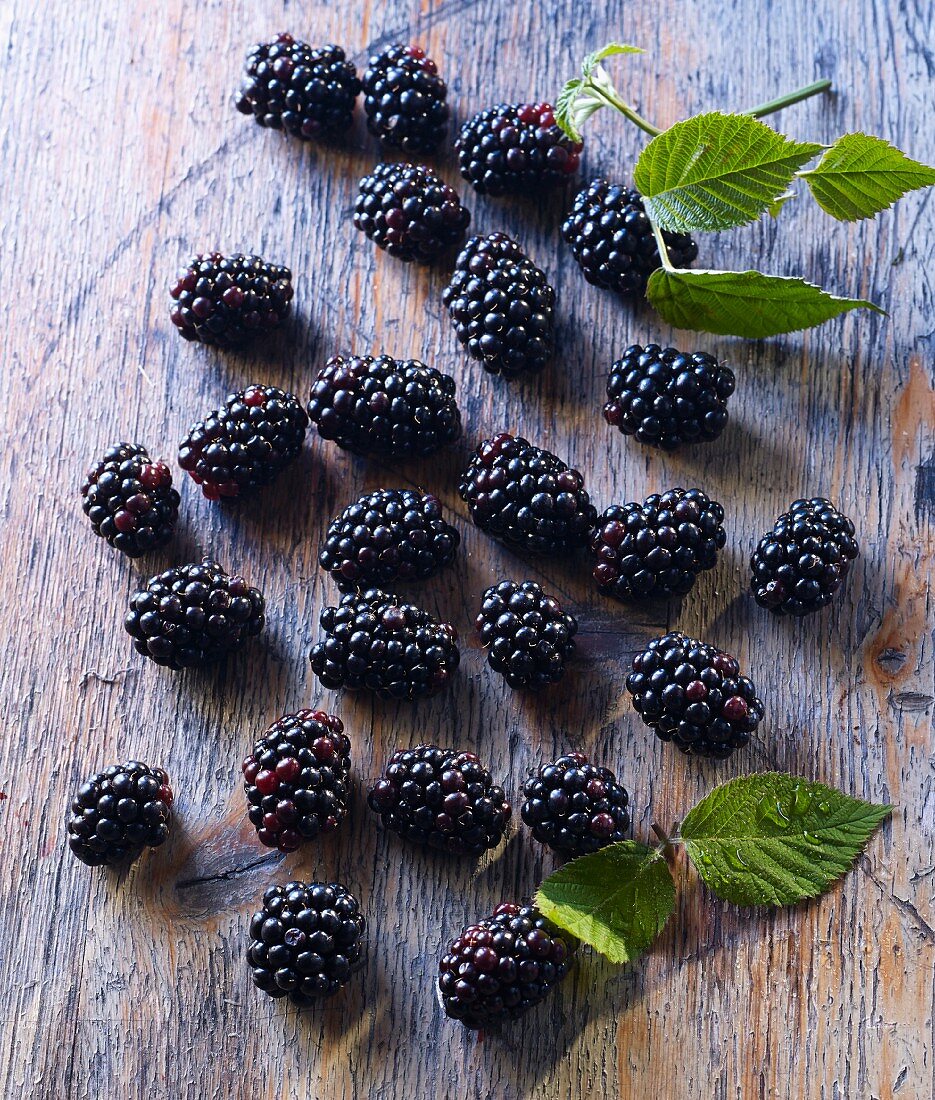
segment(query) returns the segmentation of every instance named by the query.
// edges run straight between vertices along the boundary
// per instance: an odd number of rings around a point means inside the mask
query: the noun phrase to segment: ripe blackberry
[[[499,844],[509,823],[512,811],[502,787],[495,784],[490,772],[482,766],[474,753],[450,750],[423,744],[411,749],[399,749],[387,763],[381,776],[372,782],[368,794],[368,806],[381,817],[383,826],[407,840],[454,855],[477,857]]]
[[[531,828],[535,838],[559,854],[574,857],[593,852],[609,844],[623,840],[630,821],[627,810],[629,795],[609,769],[592,765],[584,754],[572,752],[531,771],[523,787],[524,800],[521,810],[522,821]]]
[[[509,193],[527,194],[560,184],[577,171],[583,145],[573,141],[556,125],[552,106],[546,103],[532,104],[501,104],[480,112],[462,125],[456,146],[461,174],[478,193],[497,196]]]
[[[88,779],[77,791],[66,822],[69,848],[80,861],[90,866],[115,865],[136,860],[146,847],[158,847],[166,841],[173,797],[166,772],[134,760],[121,765],[112,765]]]
[[[218,660],[261,631],[265,621],[263,595],[240,576],[231,576],[214,560],[206,558],[199,564],[193,563],[171,569],[150,578],[145,587],[131,597],[125,628],[133,638],[136,650],[161,665],[177,670],[205,665]]]
[[[305,709],[282,717],[270,726],[242,763],[245,790],[250,807],[248,815],[262,844],[286,852],[295,850],[303,843],[323,833],[333,832],[346,815],[350,766],[350,743],[340,719],[324,712]]]
[[[638,191],[597,178],[577,195],[572,209],[562,226],[562,234],[589,283],[618,293],[623,296],[643,296],[650,273],[661,266],[656,240]],[[662,235],[673,267],[687,267],[697,258],[697,245],[689,235],[663,231]]]
[[[368,689],[383,698],[412,700],[439,692],[454,673],[460,661],[456,630],[451,624],[437,621],[416,605],[400,602],[396,596],[377,589],[370,589],[361,594],[351,592],[343,597],[338,606],[324,607],[319,620],[326,637],[313,647],[310,657],[313,670],[325,688]]]
[[[283,32],[272,41],[256,45],[247,56],[245,76],[235,106],[242,114],[253,115],[259,125],[309,140],[334,141],[343,138],[351,127],[355,100],[362,88],[354,65],[346,59],[345,51],[334,44],[315,49]]]
[[[171,472],[165,463],[152,461],[144,446],[122,442],[108,448],[100,460],[90,467],[81,488],[84,513],[88,516],[95,534],[105,538],[109,545],[133,559],[165,545],[171,539],[178,519],[179,494],[172,486]]]
[[[273,998],[287,997],[296,1006],[306,1007],[331,996],[344,986],[363,961],[365,924],[358,899],[342,884],[290,882],[268,888],[263,895],[263,906],[250,921],[247,957],[255,986]]]
[[[745,746],[764,714],[764,707],[751,681],[740,675],[737,660],[721,650],[679,633],[669,633],[651,641],[635,659],[626,686],[640,715],[662,741],[671,741],[684,753],[699,756],[726,758],[736,749]]]
[[[458,438],[461,431],[460,413],[455,400],[455,383],[452,378],[416,360],[397,360],[382,354],[378,357],[365,356],[335,357],[328,360],[313,386],[307,408],[309,417],[322,437],[355,454],[388,457],[425,457]]]
[[[293,294],[290,268],[268,263],[259,257],[239,254],[226,257],[219,252],[196,255],[182,271],[170,291],[170,318],[184,339],[227,348],[239,347],[257,335],[276,329],[288,314]]]
[[[275,387],[254,384],[244,390],[228,395],[223,406],[192,427],[179,449],[179,465],[201,486],[204,496],[210,500],[242,498],[252,495],[260,488],[273,482],[300,454],[309,418],[293,395]]]
[[[439,77],[436,63],[418,46],[393,44],[370,58],[362,79],[368,130],[380,139],[384,146],[411,154],[431,153],[443,139],[447,129],[449,113],[446,83]]]
[[[462,241],[471,217],[454,190],[425,166],[402,163],[380,163],[371,174],[361,179],[355,204],[354,225],[380,248],[404,262],[430,263],[441,254]]]
[[[487,662],[493,670],[504,676],[509,686],[514,689],[530,688],[534,690],[559,681],[565,673],[565,662],[575,650],[574,636],[579,628],[576,619],[565,612],[558,600],[546,594],[538,583],[527,581],[517,584],[508,580],[485,589],[475,627],[487,652]]]
[[[752,579],[751,586],[757,603],[778,615],[804,616],[826,606],[849,571],[851,562],[859,553],[854,524],[826,498],[797,499],[759,542],[751,558]]]
[[[445,1013],[470,1029],[478,1030],[516,1019],[547,996],[568,972],[579,942],[568,933],[557,928],[532,905],[502,903],[489,916],[465,928],[448,947],[440,962],[438,991]]]
[[[384,585],[397,581],[413,581],[427,578],[452,561],[460,541],[459,533],[443,519],[440,501],[434,496],[407,490],[382,489],[366,495],[347,507],[329,526],[319,557],[319,565],[332,576],[341,591],[350,591],[358,588]]]
[[[587,544],[596,521],[596,512],[583,486],[583,476],[549,451],[535,447],[523,438],[503,433],[481,442],[460,481],[459,493],[468,506],[471,518],[477,527],[509,546],[531,552],[560,552]]]

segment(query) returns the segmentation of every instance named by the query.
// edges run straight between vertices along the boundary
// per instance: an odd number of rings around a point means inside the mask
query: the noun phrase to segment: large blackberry
[[[218,252],[196,255],[180,273],[170,292],[170,318],[184,339],[224,347],[240,347],[258,334],[269,332],[279,326],[288,314],[293,294],[290,268],[268,263],[258,256],[237,254],[227,257]]]
[[[305,1007],[336,994],[363,962],[365,923],[357,898],[342,884],[290,882],[268,888],[263,895],[263,906],[250,921],[247,957],[255,986],[274,998],[288,997],[296,1006]]]
[[[572,209],[562,226],[562,234],[589,283],[628,296],[642,296],[651,273],[661,265],[657,244],[639,192],[597,178],[577,195]],[[689,235],[663,231],[662,235],[673,267],[688,267],[697,256],[697,246]]]
[[[596,512],[583,486],[583,476],[549,451],[534,446],[522,438],[502,433],[480,443],[461,479],[458,492],[468,505],[472,521],[483,531],[510,546],[527,551],[556,553],[587,544],[596,521]]]
[[[385,147],[409,153],[431,153],[443,139],[447,128],[449,114],[446,83],[439,77],[436,63],[418,46],[395,44],[370,57],[362,81],[368,130],[380,139]]]
[[[440,962],[438,989],[444,1012],[470,1029],[478,1030],[516,1019],[547,996],[550,991],[568,972],[579,941],[568,933],[556,927],[530,904],[502,903],[489,916],[465,928],[448,947]]]
[[[347,814],[347,805],[350,765],[350,743],[340,719],[324,712],[305,709],[282,717],[270,726],[242,763],[245,790],[250,807],[248,815],[262,845],[284,851],[292,851],[320,834],[334,831]]]
[[[325,688],[368,689],[383,698],[412,699],[437,693],[445,686],[459,664],[460,654],[457,645],[457,633],[451,624],[437,621],[416,605],[400,602],[396,596],[377,589],[370,589],[361,594],[348,593],[337,606],[324,607],[319,620],[326,637],[313,647],[310,658],[313,670]]]
[[[759,542],[751,558],[752,579],[751,584],[756,602],[778,615],[804,616],[826,606],[849,571],[851,562],[859,553],[854,524],[826,498],[797,499]]]
[[[493,670],[504,676],[509,686],[515,689],[529,688],[536,689],[559,681],[565,673],[565,662],[575,650],[574,636],[579,628],[576,619],[564,611],[559,601],[544,592],[539,584],[528,580],[520,584],[509,581],[502,581],[485,590],[475,627],[487,652],[487,662]]]
[[[764,714],[764,707],[751,681],[740,675],[737,659],[718,649],[679,633],[669,633],[651,641],[635,659],[626,686],[640,715],[662,741],[671,741],[683,752],[692,755],[725,758],[735,749],[745,746]]]
[[[370,785],[367,805],[381,817],[384,827],[407,840],[454,855],[477,857],[500,844],[512,812],[502,787],[495,784],[490,773],[472,752],[459,752],[425,744],[396,752],[387,763],[381,776]]]
[[[578,170],[582,144],[573,141],[556,125],[552,106],[546,103],[532,104],[501,104],[480,112],[462,125],[456,145],[461,174],[478,193],[496,196],[508,193],[526,194],[564,182]]]
[[[471,217],[454,190],[424,166],[405,163],[380,163],[371,174],[361,179],[355,204],[354,225],[380,248],[404,262],[428,263],[462,241]]]
[[[134,760],[121,765],[112,765],[88,779],[77,791],[66,822],[69,847],[79,860],[90,866],[122,864],[137,859],[145,847],[160,847],[167,838],[173,796],[166,772]]]
[[[307,408],[309,417],[322,437],[355,454],[388,457],[425,457],[460,436],[461,418],[455,399],[455,383],[452,378],[416,360],[396,360],[387,355],[376,356],[332,357],[314,382]]]
[[[83,508],[96,534],[106,539],[109,545],[130,557],[135,558],[165,545],[172,537],[178,518],[179,494],[172,486],[171,472],[165,463],[152,461],[144,446],[122,442],[108,448],[100,460],[90,467],[81,488]]]
[[[262,630],[265,620],[265,604],[262,594],[239,576],[231,576],[214,560],[206,557],[202,562],[180,566],[151,577],[144,588],[131,597],[125,628],[133,638],[136,650],[159,664],[175,670],[200,666],[216,661]]]

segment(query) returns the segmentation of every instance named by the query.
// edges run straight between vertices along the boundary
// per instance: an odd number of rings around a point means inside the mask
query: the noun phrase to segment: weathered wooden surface
[[[500,100],[552,96],[586,50],[614,37],[649,47],[649,57],[620,63],[620,79],[649,117],[665,122],[702,108],[741,108],[823,75],[835,79],[836,95],[791,109],[779,120],[797,136],[823,140],[860,127],[932,158],[932,12],[926,0],[816,0],[808,4],[657,0],[651,4],[465,0],[317,5],[286,0],[73,4],[58,0],[6,0],[0,7],[3,180],[0,203],[0,363],[5,444],[0,451],[4,739],[0,748],[0,1094],[35,1097],[579,1098],[928,1097],[935,1086],[931,605],[935,448],[931,197],[914,195],[870,226],[837,226],[804,197],[781,220],[700,242],[705,262],[813,275],[833,288],[882,301],[890,316],[851,315],[812,334],[756,344],[670,333],[652,316],[588,288],[556,238],[564,199],[538,205],[467,197],[477,230],[512,232],[551,275],[558,291],[561,351],[542,380],[510,388],[484,376],[461,353],[438,300],[444,275],[399,265],[354,233],[349,216],[355,181],[378,157],[360,125],[349,151],[308,150],[254,126],[230,107],[246,47],[281,28],[314,41],[339,40],[360,61],[371,44],[415,39],[440,61],[458,117]],[[897,807],[848,880],[819,902],[772,915],[739,911],[709,897],[683,866],[679,909],[652,953],[629,969],[587,955],[560,993],[506,1035],[480,1043],[441,1016],[431,986],[441,941],[501,899],[529,892],[552,865],[522,833],[477,870],[425,857],[377,831],[364,806],[361,786],[389,750],[424,738],[478,749],[515,793],[528,764],[573,745],[616,767],[635,797],[635,836],[646,836],[652,815],[668,824],[720,779],[767,767],[791,770]],[[170,457],[187,424],[235,386],[261,379],[306,393],[315,368],[338,349],[418,356],[457,375],[467,429],[464,443],[425,467],[358,462],[315,439],[296,468],[252,510],[220,511],[183,486],[184,523],[172,551],[134,567],[89,534],[75,491],[86,463],[112,439],[137,439]],[[631,613],[595,595],[582,562],[524,564],[468,526],[454,486],[471,441],[506,426],[545,443],[583,469],[600,507],[678,483],[700,485],[726,505],[730,543],[683,607]],[[323,693],[306,662],[320,606],[335,593],[316,568],[317,545],[329,515],[363,489],[410,483],[433,488],[457,516],[465,541],[459,569],[427,584],[416,597],[457,623],[466,636],[463,670],[452,693],[412,708]],[[638,643],[670,622],[731,649],[751,668],[769,708],[755,745],[726,764],[695,764],[664,748],[635,719],[622,691],[626,666]],[[280,713],[313,702],[337,708],[353,737],[357,784],[351,822],[328,843],[283,859],[259,849],[246,822],[238,764],[253,736]],[[252,990],[243,956],[247,916],[266,884],[292,876],[339,877],[360,894],[371,923],[367,971],[322,1011],[298,1015]],[[135,657],[121,626],[126,597],[142,575],[207,549],[263,586],[271,609],[267,637],[218,671],[174,676]],[[734,362],[740,384],[722,442],[672,458],[646,451],[609,432],[598,415],[607,366],[628,341],[653,339],[711,348]],[[270,347],[240,358],[182,344],[167,321],[166,283],[186,253],[214,246],[258,252],[291,265],[298,279],[296,323]],[[828,614],[801,624],[768,619],[745,592],[746,560],[756,537],[794,496],[819,492],[832,496],[857,518],[863,553],[846,591]],[[178,794],[178,825],[170,843],[117,882],[70,859],[63,844],[62,807],[85,774],[126,755],[166,765]],[[485,670],[468,628],[480,589],[499,575],[540,579],[565,596],[582,621],[581,659],[562,687],[534,702],[511,694]],[[624,177],[643,137],[608,114],[591,129],[584,170]]]

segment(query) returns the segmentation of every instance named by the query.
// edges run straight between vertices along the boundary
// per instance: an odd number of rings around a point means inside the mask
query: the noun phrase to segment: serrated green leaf
[[[584,124],[595,112],[608,105],[607,95],[615,96],[612,82],[600,62],[609,57],[621,54],[635,54],[645,52],[640,48],[617,43],[610,43],[586,56],[582,64],[582,76],[567,82],[555,101],[555,119],[558,126],[574,141],[582,141],[581,130]]]
[[[800,173],[821,208],[837,220],[854,221],[872,217],[887,208],[909,191],[935,185],[935,168],[913,160],[883,139],[858,132],[842,136],[827,151],[815,168]]]
[[[630,962],[646,950],[662,929],[675,904],[675,889],[670,870],[657,849],[631,841],[622,841],[572,861],[554,873],[542,883],[536,897],[536,905],[552,921],[616,963]]]
[[[646,52],[641,48],[619,43],[608,43],[599,50],[586,55],[582,65],[582,75],[586,81],[598,64],[609,57],[625,54],[641,54]]]
[[[820,144],[794,142],[749,115],[729,115],[716,112],[695,116],[677,124],[653,139],[640,154],[633,179],[643,198],[647,213],[662,228],[677,232],[714,231],[747,224],[761,216],[787,189],[797,170],[823,150]]]
[[[681,826],[681,835],[692,862],[705,882],[721,899],[743,905],[788,905],[821,894],[849,869],[880,822],[890,813],[891,807],[862,801],[819,783],[776,772],[737,778],[716,788],[691,810]]]
[[[578,127],[575,111],[576,104],[583,82],[580,78],[574,78],[567,82],[557,97],[554,112],[556,123],[573,141],[581,141],[581,133]],[[599,108],[595,105],[594,110]]]

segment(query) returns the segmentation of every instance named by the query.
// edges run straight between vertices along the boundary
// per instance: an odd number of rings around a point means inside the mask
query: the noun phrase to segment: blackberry
[[[596,520],[596,512],[583,486],[583,476],[549,451],[534,446],[522,438],[502,433],[480,443],[461,479],[458,492],[468,505],[472,522],[486,533],[512,547],[534,553],[567,551],[588,542]]]
[[[218,660],[261,631],[265,621],[263,595],[240,576],[231,576],[214,560],[206,558],[199,564],[192,563],[171,569],[150,578],[145,587],[131,597],[125,628],[133,638],[136,650],[159,664],[175,670],[206,665]]]
[[[343,592],[362,587],[380,586],[397,581],[413,581],[427,578],[452,561],[460,541],[460,534],[443,519],[440,502],[435,496],[407,490],[382,489],[366,495],[347,507],[329,526],[319,557],[319,565],[329,573]]]
[[[611,184],[603,179],[596,179],[577,194],[571,211],[562,226],[562,236],[569,245],[588,282],[599,287],[612,290],[625,297],[643,295],[650,274],[661,265],[656,241],[639,192],[621,185]],[[688,267],[697,258],[697,246],[691,237],[685,234],[661,231],[673,266]]]
[[[235,106],[242,114],[252,115],[260,126],[278,130],[305,140],[336,141],[344,137],[352,124],[354,104],[361,87],[354,65],[346,59],[345,51],[334,44],[315,49],[283,32],[272,41],[256,45],[247,56],[245,76]]]
[[[309,417],[322,437],[357,455],[389,457],[425,457],[458,438],[461,432],[461,417],[455,398],[455,383],[452,378],[416,360],[399,360],[383,356],[331,357],[316,379],[307,408]]]
[[[544,592],[539,584],[528,580],[520,584],[509,581],[502,581],[484,591],[475,627],[487,652],[487,662],[493,670],[504,676],[509,686],[514,689],[536,689],[558,682],[565,673],[565,662],[575,650],[574,636],[579,628],[576,619],[564,611],[559,601]]]
[[[348,593],[337,606],[324,607],[319,620],[326,637],[313,647],[310,656],[313,671],[326,688],[367,689],[384,698],[412,700],[439,692],[452,676],[460,661],[456,631],[451,624],[437,621],[416,605],[400,602],[396,596],[377,589],[370,589],[361,594]]]
[[[573,141],[556,125],[552,106],[547,103],[532,104],[501,104],[480,112],[462,125],[456,146],[461,174],[478,193],[496,196],[507,194],[526,194],[561,184],[577,171],[583,145]]]
[[[630,821],[627,809],[630,797],[609,769],[592,765],[584,754],[571,752],[532,771],[523,786],[522,821],[530,827],[536,839],[558,853],[570,857],[591,853],[609,844],[623,840]]]
[[[173,796],[166,772],[134,760],[120,765],[112,765],[88,779],[77,791],[66,821],[69,847],[78,860],[90,866],[115,865],[135,861],[146,847],[159,848],[167,838]]]
[[[594,561],[593,576],[603,594],[625,601],[672,595],[683,596],[692,588],[697,575],[715,566],[718,552],[725,544],[726,534],[722,524],[724,513],[722,506],[698,489],[675,488],[662,494],[653,494],[640,503],[633,502],[610,507],[600,517],[590,545]]]
[[[201,487],[205,497],[212,500],[248,497],[275,480],[283,470],[299,456],[309,419],[294,395],[274,387],[255,384],[244,390],[228,395],[223,406],[192,427],[179,449],[179,464]]]
[[[745,746],[764,714],[764,707],[751,681],[740,675],[737,659],[718,649],[679,633],[669,633],[651,641],[635,659],[626,686],[640,715],[662,741],[672,741],[683,753],[699,756],[726,758],[736,749]]]
[[[196,255],[179,274],[176,282],[170,290],[170,318],[184,339],[227,348],[241,347],[255,336],[276,329],[288,315],[293,295],[290,268],[268,263],[258,256],[238,254],[226,257],[219,252]]]
[[[851,563],[859,554],[854,524],[826,498],[797,499],[759,542],[751,558],[752,579],[751,586],[757,603],[778,615],[804,616],[825,607],[849,572]]]
[[[728,421],[727,400],[735,389],[734,373],[709,353],[687,353],[651,344],[630,346],[613,366],[607,382],[607,401],[603,410],[604,418],[624,434],[633,436],[641,443],[672,451],[684,444],[712,441],[720,435]]]
[[[443,139],[447,129],[449,114],[446,83],[439,77],[436,63],[418,46],[393,44],[370,58],[362,79],[368,130],[380,139],[384,146],[411,154],[432,153]]]
[[[446,1014],[470,1029],[478,1030],[514,1020],[544,999],[569,971],[578,942],[573,936],[555,926],[531,904],[503,903],[496,907],[493,914],[465,928],[448,947],[440,962],[438,985],[439,996]]]
[[[412,749],[399,749],[387,763],[381,776],[370,785],[367,805],[381,817],[383,826],[407,840],[453,855],[477,857],[499,844],[509,823],[512,811],[502,787],[495,784],[490,772],[482,766],[474,753],[442,749],[435,745],[421,744]]]
[[[171,472],[165,463],[152,461],[144,446],[122,442],[108,448],[100,460],[90,467],[81,488],[83,509],[90,521],[95,534],[104,538],[110,546],[134,559],[166,544],[172,537],[178,518],[179,494],[172,486]]]
[[[287,997],[295,1006],[306,1007],[331,996],[344,986],[363,961],[365,924],[358,899],[342,884],[290,882],[270,887],[264,892],[262,908],[254,914],[250,922],[247,958],[255,986],[273,998]]]
[[[471,217],[454,190],[425,166],[402,163],[380,163],[371,174],[361,179],[355,204],[354,225],[380,248],[404,262],[429,263],[462,241]]]

